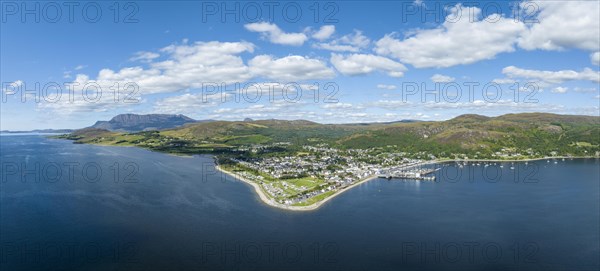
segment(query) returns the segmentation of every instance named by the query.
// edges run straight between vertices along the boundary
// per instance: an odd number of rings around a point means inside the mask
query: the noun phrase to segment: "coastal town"
[[[275,203],[287,206],[304,206],[312,204],[324,199],[350,186],[365,180],[377,177],[390,178],[409,178],[423,180],[434,180],[433,176],[425,177],[435,170],[420,168],[428,162],[422,159],[407,158],[405,153],[389,153],[385,152],[377,153],[372,150],[353,149],[341,150],[323,144],[318,146],[304,146],[302,150],[295,155],[254,158],[229,158],[230,163],[226,165],[219,165],[229,172],[234,172],[235,177],[257,184],[270,200]],[[263,148],[258,146],[254,148]]]
[[[475,164],[488,166],[487,161],[504,161],[536,159],[536,153],[530,150],[518,151],[512,148],[506,148],[494,153],[489,157],[483,157],[475,154],[470,157],[466,155],[455,155],[454,159],[447,159],[439,158],[432,154],[422,153],[414,154],[403,152],[391,152],[376,148],[366,149],[337,149],[324,144],[320,144],[313,146],[302,146],[300,151],[283,155],[264,155],[272,148],[278,148],[288,146],[287,142],[241,147],[237,150],[258,155],[233,158],[225,158],[226,163],[220,163],[219,169],[257,187],[257,191],[266,202],[277,207],[290,208],[314,205],[361,182],[376,178],[397,179],[408,179],[414,181],[435,181],[435,173],[439,168],[439,163],[445,161],[464,161],[456,164],[461,167],[470,161],[482,161]],[[558,153],[552,152],[550,157],[559,158]]]

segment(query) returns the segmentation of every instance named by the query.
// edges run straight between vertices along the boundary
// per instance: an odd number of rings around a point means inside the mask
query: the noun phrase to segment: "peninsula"
[[[433,176],[427,176],[436,169],[426,165],[444,161],[512,161],[572,157],[600,157],[600,117],[528,113],[489,117],[477,115],[463,115],[446,121],[343,124],[323,124],[302,120],[195,121],[179,114],[176,119],[184,119],[186,123],[180,123],[161,130],[149,129],[139,123],[139,116],[116,117],[111,125],[115,127],[137,127],[140,131],[129,131],[101,129],[96,126],[78,130],[57,137],[72,140],[77,143],[124,146],[135,146],[162,152],[187,155],[200,154],[214,154],[217,169],[253,186],[263,202],[272,206],[297,211],[313,210],[340,194],[362,183],[378,177],[397,177],[432,181]],[[145,121],[155,127],[168,127],[151,119]],[[130,119],[138,120],[136,126],[118,122]],[[171,119],[167,116],[160,115],[160,119]]]

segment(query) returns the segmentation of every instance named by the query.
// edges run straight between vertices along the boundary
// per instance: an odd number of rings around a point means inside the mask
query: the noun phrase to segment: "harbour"
[[[416,180],[435,181],[435,176],[430,176],[441,168],[432,168],[424,167],[430,163],[424,162],[418,162],[399,167],[395,167],[382,170],[380,172],[378,175],[379,178],[392,179],[405,179]]]

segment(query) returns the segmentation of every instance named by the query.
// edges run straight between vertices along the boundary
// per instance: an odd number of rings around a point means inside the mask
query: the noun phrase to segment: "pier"
[[[427,180],[434,181],[436,176],[427,176],[439,170],[439,168],[418,168],[426,164],[424,163],[415,163],[417,164],[408,165],[400,167],[387,169],[386,170],[382,170],[378,176],[379,178],[394,179],[392,178],[401,179]]]

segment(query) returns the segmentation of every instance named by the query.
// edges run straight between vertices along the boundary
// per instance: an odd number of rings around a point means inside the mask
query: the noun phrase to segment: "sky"
[[[498,115],[523,112],[543,112],[600,116],[600,1],[405,1],[306,1],[284,2],[224,1],[106,1],[84,2],[2,1],[0,13],[0,75],[2,98],[0,105],[0,130],[24,130],[54,128],[81,128],[122,113],[148,114],[152,113],[181,114],[197,119],[240,120],[246,119],[303,119],[324,123],[384,122],[407,119],[444,120],[463,114]]]

